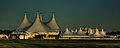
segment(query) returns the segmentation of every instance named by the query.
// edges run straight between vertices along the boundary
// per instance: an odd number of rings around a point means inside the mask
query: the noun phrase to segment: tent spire
[[[42,13],[40,11],[40,21],[42,21]]]
[[[82,32],[81,26],[78,32]]]
[[[105,36],[106,35],[106,31],[105,33],[103,27],[102,28],[101,35]]]
[[[72,28],[71,30],[72,34],[74,32]]]
[[[77,29],[75,29],[75,32],[77,32]]]
[[[64,33],[65,34],[72,34],[69,30],[67,26],[66,29]]]
[[[82,33],[82,30],[80,26],[78,33],[77,31],[77,34],[85,35]]]
[[[37,19],[39,19],[39,11],[37,11]]]
[[[104,32],[103,27],[102,28],[102,32]]]
[[[96,31],[94,35],[96,36],[100,36],[99,32],[97,27],[96,26]]]
[[[55,20],[55,15],[53,11],[52,14],[52,20]]]
[[[25,9],[24,15],[24,19],[27,19],[26,11]]]
[[[69,27],[66,27],[66,31],[64,32],[70,32],[68,28]]]

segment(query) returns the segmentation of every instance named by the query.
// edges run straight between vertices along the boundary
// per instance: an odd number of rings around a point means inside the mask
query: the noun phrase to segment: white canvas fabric
[[[65,34],[72,34],[69,30],[67,26],[66,29],[64,33]]]
[[[97,28],[96,27],[96,31],[94,35],[95,36],[101,36]]]
[[[31,23],[30,23],[27,18],[26,11],[24,14],[24,18],[22,22],[18,28],[17,27],[16,32],[19,31],[17,32],[21,31],[24,31],[29,27]]]
[[[54,13],[52,13],[52,17],[50,21],[49,22],[48,21],[46,25],[52,30],[58,32],[59,32],[59,27],[56,22]]]
[[[35,21],[32,25],[27,31],[28,32],[47,32],[40,20],[39,17],[39,12],[37,12],[37,16]]]
[[[102,36],[106,36],[106,35],[103,29],[102,28],[101,34]]]

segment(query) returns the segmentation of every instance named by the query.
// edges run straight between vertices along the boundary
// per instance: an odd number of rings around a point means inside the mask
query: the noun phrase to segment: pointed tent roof
[[[79,30],[77,33],[78,34],[82,34],[82,31],[81,26]]]
[[[77,30],[76,28],[73,33],[75,35],[76,35],[78,31]]]
[[[106,33],[104,32],[103,27],[101,33],[102,36],[106,36]]]
[[[72,34],[74,31],[72,28],[71,30]]]
[[[81,26],[78,32],[82,32]]]
[[[77,29],[75,29],[75,32],[77,32]]]
[[[84,35],[82,32],[82,30],[80,26],[78,33],[77,31],[78,36],[79,35]]]
[[[101,36],[99,33],[98,29],[96,27],[96,31],[94,35],[95,36]]]
[[[24,17],[24,18],[21,24],[16,30],[17,31],[23,31],[27,30],[27,29],[30,25],[30,23],[27,18],[26,12],[25,10]]]
[[[59,27],[56,22],[54,12],[52,12],[52,17],[50,21],[46,23],[48,24],[47,25],[51,30],[59,32],[57,31],[59,31]]]
[[[69,30],[67,26],[66,29],[64,33],[65,34],[72,34]]]
[[[36,19],[32,25],[27,31],[28,32],[47,32],[40,20],[39,17],[39,11],[37,11],[37,14]]]

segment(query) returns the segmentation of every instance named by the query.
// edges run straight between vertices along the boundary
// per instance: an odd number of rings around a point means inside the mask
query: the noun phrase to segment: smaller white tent
[[[105,33],[103,29],[102,28],[101,34],[102,36],[106,36],[106,31]]]
[[[96,31],[94,35],[92,36],[101,36],[101,34],[100,34],[98,29],[96,27]]]
[[[78,32],[76,28],[75,31],[76,32]]]
[[[82,32],[81,26],[79,30],[77,33],[79,35],[86,35],[83,33]]]
[[[62,34],[69,34],[67,35],[72,34],[69,30],[67,26],[66,29],[64,33]]]

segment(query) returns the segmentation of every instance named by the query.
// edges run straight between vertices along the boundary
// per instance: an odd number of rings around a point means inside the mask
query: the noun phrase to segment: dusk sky
[[[120,31],[120,0],[0,0],[0,29],[8,29],[12,30],[18,27],[20,23],[21,23],[24,16],[24,11],[26,10],[28,18],[31,22],[33,22],[35,18],[36,14],[37,9],[38,10],[43,13],[43,20],[48,21],[50,19],[51,15],[51,11],[54,11],[55,13],[56,20],[58,25],[62,28],[64,29],[64,26],[68,26],[70,29],[74,28],[78,28],[79,30],[80,25],[82,26],[87,25],[89,27],[95,28],[97,26],[101,29],[102,25],[105,30],[105,31],[109,32],[114,31]]]

